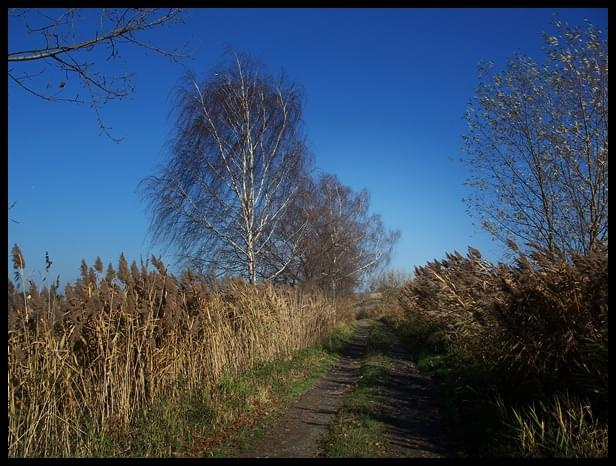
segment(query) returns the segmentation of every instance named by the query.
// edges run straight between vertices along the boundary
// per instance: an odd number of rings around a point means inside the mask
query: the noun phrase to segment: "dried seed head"
[[[135,261],[133,260],[131,264],[130,269],[131,275],[133,282],[137,282],[140,281],[141,275],[138,267]]]
[[[12,256],[13,266],[15,270],[24,269],[25,267],[25,261],[24,259],[21,251],[17,244],[16,243],[13,247],[12,252]]]
[[[47,273],[53,262],[49,259],[49,255],[47,251],[45,253],[45,259],[46,265],[45,269]]]
[[[154,256],[153,254],[152,256],[151,261],[157,270],[161,275],[165,275],[166,273],[166,269],[162,261]]]
[[[82,259],[80,267],[80,270],[81,278],[85,280],[83,281],[87,280],[88,276],[88,267],[85,260],[86,259]]]
[[[111,263],[108,266],[105,278],[106,281],[110,283],[112,282],[116,275],[116,273]]]
[[[130,283],[129,282],[129,275],[128,264],[122,252],[119,259],[118,268],[118,273],[117,275],[120,280],[126,284]]]
[[[103,269],[103,265],[102,261],[99,256],[97,256],[94,267],[97,272],[102,273]]]
[[[508,247],[512,249],[513,251],[517,252],[519,249],[518,245],[513,240],[509,239],[508,238],[506,242],[508,246]]]

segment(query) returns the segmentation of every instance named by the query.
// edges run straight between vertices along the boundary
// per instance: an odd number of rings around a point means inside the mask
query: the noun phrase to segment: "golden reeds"
[[[91,456],[89,439],[103,432],[111,433],[126,428],[158,399],[176,397],[183,393],[214,386],[224,376],[235,375],[261,361],[268,360],[314,344],[333,329],[337,317],[334,306],[318,293],[271,287],[268,283],[250,287],[239,280],[229,280],[219,283],[202,276],[186,273],[177,278],[168,274],[161,261],[152,259],[156,271],[149,271],[143,263],[140,270],[134,263],[130,267],[121,255],[117,277],[110,264],[104,277],[102,263],[98,259],[94,268],[82,264],[81,277],[60,296],[56,291],[37,294],[40,299],[34,300],[9,282],[9,311],[8,362],[9,456]]]
[[[505,401],[522,408],[512,412],[520,449],[530,455],[607,456],[608,352],[608,249],[599,247],[590,254],[563,259],[536,248],[528,253],[520,251],[514,242],[509,246],[517,255],[514,264],[493,264],[481,258],[479,251],[470,248],[466,258],[457,252],[415,269],[415,276],[400,293],[399,301],[412,325],[445,335],[447,348],[456,358],[456,367],[471,367],[475,376],[481,369],[484,385],[488,383],[509,397]],[[568,416],[563,416],[560,401],[566,400]],[[537,409],[533,403],[537,400],[546,402]]]

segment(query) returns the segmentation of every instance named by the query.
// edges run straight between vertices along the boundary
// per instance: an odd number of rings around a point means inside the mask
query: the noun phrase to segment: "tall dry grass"
[[[465,367],[483,387],[474,387],[483,392],[496,391],[511,409],[503,411],[514,417],[522,451],[549,456],[566,452],[574,456],[591,450],[594,456],[607,455],[608,369],[608,249],[599,247],[590,254],[562,259],[538,249],[525,254],[511,241],[510,246],[517,256],[513,264],[493,264],[482,258],[480,252],[470,247],[466,257],[456,252],[415,269],[415,276],[401,292],[399,300],[413,326],[422,326],[443,340],[458,369]],[[537,434],[540,439],[530,448],[529,437],[532,426],[555,419],[560,421],[552,432],[572,432],[556,411],[562,399],[567,399],[568,412],[577,413],[575,419],[580,423],[574,436],[558,434],[558,442],[543,441],[548,437]],[[541,402],[542,410],[532,408],[534,402]]]
[[[92,456],[93,440],[102,433],[117,435],[158,399],[175,397],[214,385],[225,375],[234,375],[258,363],[312,345],[332,330],[337,319],[335,307],[318,293],[277,288],[264,283],[253,288],[238,280],[217,281],[187,272],[178,277],[168,274],[161,262],[152,257],[155,270],[148,270],[148,264],[128,264],[121,255],[117,273],[110,264],[105,273],[99,258],[93,268],[82,262],[81,277],[60,295],[56,284],[39,292],[33,283],[25,287],[23,258],[19,252],[20,261],[15,263],[19,288],[9,282],[8,377],[9,457]]]

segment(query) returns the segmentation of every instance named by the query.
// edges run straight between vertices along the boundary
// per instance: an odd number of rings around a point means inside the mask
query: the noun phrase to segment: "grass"
[[[512,409],[515,422],[512,430],[517,434],[514,438],[521,444],[525,455],[539,457],[543,456],[589,458],[596,457],[607,457],[608,447],[608,430],[607,425],[600,423],[594,418],[589,404],[582,404],[565,393],[554,396],[549,404],[535,403],[523,408],[519,412]]]
[[[91,456],[166,457],[240,457],[253,446],[292,402],[308,389],[334,365],[338,357],[338,351],[349,341],[355,330],[355,324],[340,323],[335,332],[322,343],[293,353],[289,356],[258,364],[253,368],[237,376],[222,378],[214,389],[204,389],[192,396],[187,393],[175,400],[158,400],[147,413],[132,424],[129,429],[103,435],[97,442],[96,448]]]
[[[376,399],[380,393],[380,385],[384,377],[386,377],[391,366],[391,361],[387,354],[390,339],[382,327],[378,324],[373,327],[368,339],[366,353],[361,363],[358,383],[354,390],[345,397],[342,407],[329,427],[327,436],[322,440],[323,449],[325,457],[352,457],[359,458],[384,456],[385,451],[385,445],[383,441],[384,432],[382,423],[376,419],[379,408]]]
[[[350,341],[356,330],[356,322],[339,324],[335,331],[319,345],[299,352],[292,358],[269,363],[245,374],[242,378],[249,381],[253,388],[259,391],[267,393],[266,407],[264,414],[257,422],[246,425],[242,425],[224,438],[220,445],[210,451],[207,456],[220,457],[241,457],[251,450],[278,418],[293,402],[309,389],[332,368],[338,359],[339,351]]]
[[[519,393],[516,405],[514,386],[504,402],[502,387],[507,376],[498,365],[479,360],[471,353],[465,353],[454,347],[443,344],[433,345],[438,328],[418,322],[416,326],[408,321],[396,321],[396,325],[405,342],[413,348],[417,368],[425,375],[432,376],[437,382],[439,407],[453,447],[461,457],[607,457],[608,424],[602,424],[594,418],[588,403],[565,394],[555,394],[548,403],[528,401]]]
[[[268,393],[258,393],[252,401],[252,382],[242,381],[240,375],[272,360],[282,360],[314,345],[332,332],[337,321],[344,317],[343,310],[319,293],[264,284],[251,286],[234,279],[219,281],[187,271],[178,277],[168,274],[160,260],[151,259],[156,270],[150,270],[147,263],[129,265],[121,255],[117,273],[110,264],[106,273],[100,260],[93,268],[82,262],[81,277],[60,293],[56,285],[40,290],[20,279],[16,287],[9,281],[8,326],[8,453],[10,457],[67,457],[168,455],[194,441],[186,427],[200,416],[215,428],[231,423],[232,415],[213,415],[221,404],[237,410],[246,402],[259,404],[259,399],[269,397]],[[16,250],[18,278],[23,277],[24,260]],[[137,430],[144,433],[144,441],[132,433]],[[337,336],[329,342],[335,346]]]
[[[415,268],[414,276],[399,293],[398,302],[403,311],[397,320],[416,359],[417,367],[426,374],[434,376],[438,382],[441,406],[452,439],[456,441],[465,456],[607,457],[608,387],[608,250],[600,245],[585,256],[575,255],[565,258],[531,245],[529,251],[523,252],[512,241],[510,245],[516,256],[509,264],[492,264],[481,257],[480,252],[470,247],[466,258],[457,252]]]

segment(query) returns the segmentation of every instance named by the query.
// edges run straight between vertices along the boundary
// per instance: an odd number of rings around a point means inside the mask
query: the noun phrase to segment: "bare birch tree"
[[[483,68],[482,81],[466,116],[469,126],[465,141],[466,160],[474,175],[467,181],[475,190],[467,200],[469,208],[480,217],[483,225],[493,236],[504,241],[512,239],[544,248],[554,254],[588,253],[600,243],[608,244],[608,53],[607,38],[589,23],[585,29],[567,26],[556,20],[557,36],[545,34],[547,59],[541,67],[528,57],[515,56],[502,73],[493,73],[489,67]]]
[[[120,50],[127,46],[138,47],[169,58],[175,61],[186,57],[183,46],[177,49],[170,49],[155,45],[141,37],[149,31],[179,22],[183,19],[182,9],[120,8],[83,9],[79,8],[8,8],[9,41],[8,62],[8,78],[29,93],[46,101],[88,104],[94,109],[99,126],[106,135],[117,143],[120,139],[112,137],[109,127],[104,123],[100,106],[109,101],[126,97],[134,91],[134,75],[130,73],[113,75],[103,70],[106,62],[120,58]],[[93,49],[102,51],[106,49],[106,54],[93,57]]]
[[[301,93],[282,76],[276,80],[248,57],[235,55],[230,66],[217,68],[202,84],[190,76],[178,92],[177,125],[170,147],[170,158],[159,175],[146,178],[141,184],[152,213],[152,231],[155,239],[164,241],[177,248],[183,260],[200,269],[218,274],[242,275],[253,285],[259,278],[270,279],[282,273],[293,259],[293,246],[285,252],[276,248],[282,218],[297,190],[297,181],[304,169],[307,159],[307,152],[301,129]],[[282,257],[275,270],[263,259],[275,249]],[[299,239],[301,224],[294,239]],[[287,235],[287,241],[293,241],[293,235]]]
[[[343,185],[334,175],[323,175],[317,180],[306,180],[302,185],[302,190],[288,214],[287,225],[302,225],[304,229],[294,267],[288,269],[286,276],[287,280],[317,287],[335,296],[350,293],[374,271],[388,262],[391,251],[399,236],[399,232],[386,232],[379,215],[369,215],[369,196],[366,190],[355,194],[350,187]]]

